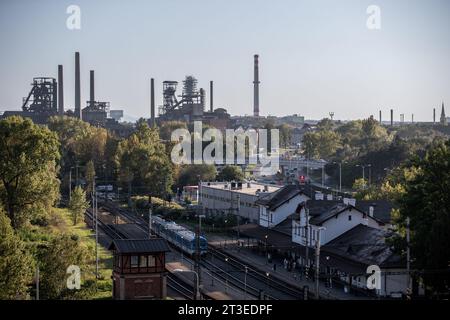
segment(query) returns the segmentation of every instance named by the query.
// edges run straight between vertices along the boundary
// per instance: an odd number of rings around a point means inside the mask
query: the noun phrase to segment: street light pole
[[[407,288],[409,294],[411,291],[411,284],[410,265],[410,219],[408,216],[406,219],[406,231],[407,251]]]
[[[249,267],[245,266],[244,282],[244,295],[245,293],[244,297],[245,301],[247,298],[247,280],[248,268]]]
[[[227,271],[228,267],[227,269],[228,263],[227,265],[228,259],[228,257],[225,257],[225,263],[226,261],[225,267],[226,281],[225,292],[228,292],[228,273]]]
[[[309,210],[310,209],[306,208],[306,202],[305,204],[305,213],[306,217],[305,228],[305,252],[305,264],[306,276],[309,276]]]
[[[98,246],[98,210],[97,195],[95,191],[94,190],[95,194],[95,226],[96,244],[95,248],[96,256],[96,279],[98,279],[99,275],[99,265]]]
[[[150,202],[149,213],[149,217],[148,232],[149,240],[152,236],[152,205]]]
[[[316,288],[316,298],[318,301],[320,297],[319,292],[319,285],[320,265],[320,240],[321,230],[323,230],[323,228],[319,228],[317,231],[316,251],[316,284],[315,282]]]
[[[178,269],[174,269],[173,272],[188,273],[194,273],[196,277],[196,283],[195,288],[196,286],[196,291],[194,295],[193,294],[193,299],[196,300],[201,300],[201,297],[199,289],[199,276],[197,272],[196,271],[188,270]]]
[[[71,167],[69,171],[69,201],[71,200],[72,186],[72,177],[71,172],[73,171],[71,171],[73,167]]]
[[[324,180],[325,176],[324,169],[324,165],[322,165],[322,189],[324,186]]]

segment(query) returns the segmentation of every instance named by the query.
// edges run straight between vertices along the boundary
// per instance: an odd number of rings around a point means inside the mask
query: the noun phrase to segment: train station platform
[[[210,244],[223,252],[239,261],[263,272],[268,272],[273,279],[278,279],[291,285],[296,287],[301,291],[306,285],[309,289],[311,298],[314,298],[315,290],[315,283],[314,279],[307,279],[297,270],[289,271],[284,268],[283,261],[273,258],[271,263],[268,263],[266,256],[258,254],[255,251],[245,247],[240,247],[232,244],[236,241],[221,239],[220,244],[228,243],[224,246],[218,246],[213,243]],[[331,288],[327,287],[324,282],[319,282],[319,294],[321,299],[340,300],[366,300],[371,299],[370,297],[358,296],[344,292],[343,286],[335,286]],[[274,271],[274,264],[276,264],[276,268]]]

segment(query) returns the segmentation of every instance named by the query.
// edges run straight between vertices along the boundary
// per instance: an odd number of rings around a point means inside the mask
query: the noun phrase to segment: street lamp
[[[347,162],[343,161],[340,161],[342,162],[333,162],[333,164],[338,164],[339,166],[339,192],[342,192],[342,164]]]
[[[226,293],[228,290],[228,275],[227,268],[228,264],[227,264],[225,266],[226,282],[225,291]],[[226,264],[228,261],[228,257],[225,257],[225,260]]]
[[[266,297],[267,299],[268,286],[268,282],[270,274],[269,272],[266,272],[266,290],[265,288],[266,293]]]
[[[361,167],[363,171],[363,175],[362,175],[364,183],[364,190],[366,185],[365,180],[365,169],[366,167],[369,168],[369,185],[370,183],[370,179],[371,171],[370,173],[371,164],[367,164],[365,165],[356,165],[356,167]]]
[[[328,269],[329,268],[329,287],[331,290],[332,286],[332,281],[331,268],[329,266],[329,262],[330,258],[329,256],[326,256],[327,264]]]
[[[243,266],[245,267],[244,282],[244,294],[245,292],[244,298],[246,301],[247,297],[247,280],[248,268],[247,266]]]
[[[268,255],[267,242],[268,236],[266,233],[265,238],[265,252],[267,264],[269,262],[268,259],[269,261]]]
[[[199,280],[198,273],[196,271],[190,270],[178,269],[174,269],[173,272],[188,273],[194,273],[196,277],[196,286],[197,290],[196,291],[196,295],[194,295],[194,300],[200,300],[201,298],[199,288]]]

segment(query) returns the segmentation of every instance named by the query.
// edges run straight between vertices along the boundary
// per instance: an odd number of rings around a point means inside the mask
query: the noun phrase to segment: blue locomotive
[[[174,222],[169,222],[158,216],[152,217],[152,225],[153,229],[157,235],[164,238],[168,241],[187,254],[192,255],[196,252],[196,234],[182,226],[179,225]],[[199,241],[200,253],[201,255],[206,254],[208,247],[207,239],[201,235]]]

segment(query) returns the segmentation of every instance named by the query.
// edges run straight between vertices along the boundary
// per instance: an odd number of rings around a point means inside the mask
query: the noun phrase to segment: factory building
[[[191,75],[187,75],[183,83],[182,91],[181,95],[177,95],[178,81],[163,81],[163,104],[159,108],[159,115],[158,122],[161,123],[167,121],[181,121],[191,123],[195,121],[199,121],[219,129],[225,129],[228,127],[230,116],[225,109],[221,108],[214,109],[213,100],[213,81],[210,82],[210,107],[209,111],[205,111],[206,95],[204,88],[197,88],[198,80]],[[151,124],[154,124],[154,85],[152,80],[151,87]]]
[[[97,101],[95,97],[94,69],[90,71],[90,96],[85,108],[81,109],[80,53],[76,51],[75,56],[75,86],[74,90],[75,94],[74,110],[65,110],[64,99],[63,70],[63,65],[58,65],[57,75],[58,79],[51,77],[34,77],[31,85],[31,89],[27,96],[23,98],[22,107],[22,111],[5,111],[0,118],[4,118],[15,115],[30,118],[35,124],[47,124],[51,116],[71,116],[79,118],[89,123],[94,126],[104,127],[123,137],[129,135],[133,130],[128,126],[124,126],[118,122],[123,115],[123,110],[113,110],[109,116],[110,110],[109,102]]]

